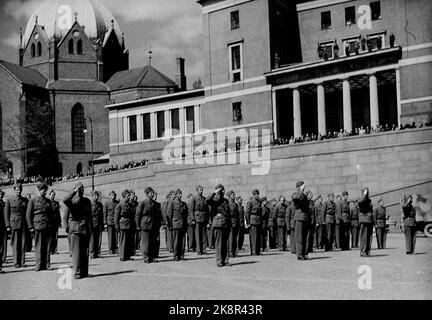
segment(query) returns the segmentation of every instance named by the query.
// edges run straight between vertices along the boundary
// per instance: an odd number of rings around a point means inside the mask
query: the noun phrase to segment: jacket
[[[368,197],[364,196],[362,196],[357,201],[359,209],[359,223],[373,223],[373,218],[372,214],[373,210],[372,202]]]
[[[278,202],[273,209],[273,216],[276,220],[276,223],[278,227],[282,227],[286,226],[286,215],[287,207],[286,203],[282,204],[283,203]]]
[[[6,219],[5,210],[5,205],[4,201],[0,200],[0,231],[2,232],[6,231]]]
[[[167,216],[167,212],[168,206],[171,201],[172,200],[167,200],[163,202],[161,206],[161,214],[163,218],[163,222],[162,223],[166,226],[170,225],[169,224],[168,221],[169,221]]]
[[[81,234],[88,235],[90,232],[90,226],[92,218],[91,209],[91,202],[88,198],[84,197],[81,198],[77,197],[75,192],[72,192],[66,196],[63,201],[68,210],[67,212],[68,222],[68,229],[69,233],[76,234]]]
[[[209,219],[209,209],[204,196],[200,195],[196,195],[191,199],[190,214],[190,215],[194,217],[195,222],[204,223],[208,223]]]
[[[116,229],[123,230],[135,229],[135,221],[134,223],[135,215],[135,209],[134,205],[129,202],[121,201],[120,203],[115,206],[115,217]]]
[[[103,204],[98,201],[91,201],[92,220],[91,227],[94,229],[99,229],[103,227]]]
[[[60,211],[60,205],[58,201],[52,200],[51,199],[54,215],[53,228],[56,229],[60,228],[62,224],[61,216]]]
[[[290,201],[287,207],[286,216],[287,224],[288,228],[295,229],[295,211],[294,204]]]
[[[168,223],[169,228],[176,229],[176,230],[181,229],[185,229],[187,226],[188,209],[186,203],[177,198],[168,203],[167,213]]]
[[[245,211],[243,205],[242,205],[238,203],[237,204],[239,212],[239,226],[242,228],[246,227],[245,226]]]
[[[322,209],[322,215],[323,213],[325,223],[335,224],[336,220],[336,205],[333,201],[329,200],[328,200],[324,202],[321,211]]]
[[[262,224],[263,216],[262,218],[263,212],[261,200],[258,200],[254,198],[252,198],[247,204],[245,214],[246,221],[248,225],[253,225],[258,226]]]
[[[118,203],[118,201],[117,200],[113,201],[111,198],[110,200],[106,201],[103,206],[103,212],[104,224],[108,225],[109,226],[115,226],[115,208]]]
[[[160,207],[158,203],[148,197],[147,196],[144,200],[139,203],[136,209],[136,213],[135,218],[137,228],[146,231],[154,230],[159,228],[160,224],[159,219],[160,221]]]
[[[416,226],[416,213],[414,208],[411,203],[408,202],[402,205],[402,211],[403,215],[402,216],[402,220],[405,228],[406,227],[412,227]]]
[[[269,221],[271,218],[271,210],[268,203],[262,206],[262,222],[261,226],[263,230],[266,230],[269,225]]]
[[[336,201],[335,204],[335,220],[336,224],[340,224],[340,222],[342,218],[342,202],[340,201]]]
[[[40,230],[44,230],[52,228],[54,225],[54,212],[52,202],[51,200],[45,197],[36,197],[38,198],[33,198],[28,202],[26,215],[27,217],[27,221],[30,231],[31,229]]]
[[[229,200],[229,204],[230,210],[231,228],[238,228],[240,223],[239,215],[239,211],[237,203],[234,202]]]
[[[212,228],[218,228],[227,229],[231,228],[231,210],[229,202],[227,199],[222,197],[216,200],[214,198],[216,193],[211,193],[206,199],[206,201],[209,206],[213,216],[212,223]]]
[[[353,227],[358,227],[359,225],[359,210],[357,202],[355,202],[351,205],[350,209],[351,225]]]
[[[325,224],[325,215],[323,209],[322,211],[323,206],[322,202],[321,204],[317,202],[315,205],[316,219],[316,224],[321,225]]]
[[[14,197],[6,200],[5,207],[6,223],[6,227],[10,228],[9,227],[13,230],[19,230],[27,227],[26,217],[26,213],[28,201],[25,197]]]
[[[309,209],[309,201],[307,197],[304,193],[300,194],[296,194],[293,199],[294,208],[295,212],[294,215],[294,219],[297,221],[305,221],[310,222],[311,220]]]
[[[386,216],[387,216],[386,212],[386,208],[381,206],[377,206],[373,211],[373,216],[374,224],[379,228],[385,228],[386,226]]]
[[[315,201],[311,200],[309,202],[309,209],[311,220],[311,224],[314,228],[315,227],[317,218],[317,214],[315,208],[314,202]]]
[[[350,202],[343,200],[342,199],[341,206],[341,221],[345,223],[349,223],[351,221],[350,206]]]

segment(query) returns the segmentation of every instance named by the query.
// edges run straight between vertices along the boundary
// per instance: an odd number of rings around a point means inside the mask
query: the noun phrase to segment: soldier
[[[285,197],[281,196],[279,197],[279,201],[274,207],[273,212],[273,216],[276,220],[276,222],[278,230],[277,235],[278,233],[278,247],[279,251],[286,251],[286,237],[287,227],[286,218],[287,204],[285,200]]]
[[[261,241],[261,237],[262,211],[263,211],[262,206],[262,201],[259,196],[259,192],[256,188],[252,192],[252,196],[250,200],[247,204],[246,209],[245,216],[247,224],[249,227],[249,233],[251,253],[252,256],[260,255]]]
[[[337,194],[335,202],[334,200],[335,206],[335,225],[334,236],[335,248],[339,249],[340,247],[341,249],[341,241],[340,228],[342,209],[342,199],[341,195]]]
[[[334,195],[333,193],[329,193],[327,197],[327,201],[323,203],[322,210],[322,214],[324,215],[324,219],[326,224],[326,235],[327,235],[325,251],[332,251],[333,249],[333,245],[335,233],[336,217],[336,205],[334,201]]]
[[[132,256],[136,256],[136,251],[140,249],[141,245],[141,233],[137,230],[138,226],[135,225],[135,218],[132,219],[131,220],[131,226],[132,228],[130,232],[134,233],[133,234],[133,247]],[[136,196],[135,192],[131,190],[130,193],[130,205],[132,206],[133,216],[135,217],[136,207],[137,209],[138,203],[138,197]]]
[[[229,234],[231,226],[230,211],[230,204],[228,200],[224,198],[225,189],[223,185],[220,184],[215,187],[215,192],[211,193],[206,199],[207,204],[211,207],[212,212],[214,213],[214,217],[212,222],[212,226],[214,230],[215,235],[215,239],[216,261],[218,267],[230,266],[228,255],[228,242]]]
[[[236,202],[238,207],[239,213],[239,229],[237,241],[237,247],[238,251],[243,250],[244,236],[246,231],[245,228],[245,213],[243,205],[242,206],[243,201],[241,196],[237,196],[236,198]]]
[[[278,239],[278,228],[276,218],[273,214],[275,210],[273,210],[275,206],[278,202],[276,199],[272,199],[267,205],[269,209],[268,229],[269,249],[274,249],[277,247]]]
[[[195,225],[196,223],[194,215],[192,211],[191,211],[193,200],[193,193],[192,195],[191,193],[187,195],[187,202],[186,202],[188,209],[188,213],[187,224],[188,224],[187,228],[188,248],[188,252],[196,252],[196,248],[195,229]]]
[[[353,202],[350,207],[351,226],[351,230],[352,248],[358,248],[359,246],[359,231],[360,227],[359,220],[359,208],[357,202]]]
[[[53,232],[54,220],[54,212],[52,202],[50,199],[46,198],[48,187],[45,183],[40,182],[37,183],[38,197],[31,199],[28,204],[26,213],[27,221],[31,233],[35,233],[35,261],[36,259],[35,271],[47,270],[51,270],[50,263],[50,253],[51,241],[50,233]]]
[[[100,238],[102,237],[103,223],[103,206],[101,202],[100,204],[99,197],[99,191],[91,191],[91,203],[92,221],[90,227],[90,242],[89,246],[90,252],[90,259],[100,258],[100,250],[101,252],[100,243]]]
[[[49,242],[51,243],[51,247],[49,249],[51,254],[58,254],[57,250],[58,244],[58,229],[62,227],[62,224],[60,210],[60,206],[59,202],[55,200],[55,198],[56,194],[54,190],[51,190],[49,194],[52,203],[54,215],[54,219],[52,228],[52,232],[50,235],[51,238]]]
[[[234,191],[230,190],[227,194],[229,203],[230,211],[229,209],[230,216],[231,222],[230,220],[231,227],[229,233],[229,238],[228,242],[229,246],[229,257],[233,257],[232,258],[237,256],[237,241],[239,229],[239,213],[238,206],[235,201],[236,197]]]
[[[294,217],[295,221],[295,230],[296,248],[297,260],[308,260],[307,251],[307,235],[311,220],[309,209],[309,201],[307,197],[304,193],[305,184],[302,180],[296,183],[297,192],[293,200],[295,213]]]
[[[290,244],[291,254],[296,254],[296,249],[295,228],[295,212],[293,200],[297,193],[293,193],[291,196],[291,201],[288,203],[286,217],[288,229],[287,232],[289,234],[290,238]]]
[[[205,254],[206,250],[204,241],[206,232],[207,232],[206,228],[209,221],[209,209],[207,205],[205,197],[203,195],[203,188],[199,184],[196,188],[196,194],[191,200],[189,208],[189,215],[195,223],[195,237],[196,241],[197,253],[199,255]]]
[[[71,235],[72,259],[75,276],[75,279],[80,279],[88,277],[88,267],[89,261],[88,257],[89,253],[88,250],[90,230],[90,226],[92,218],[91,207],[91,200],[83,196],[84,192],[84,188],[83,184],[79,182],[74,186],[73,191],[66,196],[63,201],[65,205],[69,210],[69,231]]]
[[[162,203],[161,208],[164,224],[165,234],[165,238],[166,248],[169,253],[173,253],[173,237],[172,230],[167,226],[169,225],[168,221],[167,212],[168,206],[172,199],[174,192],[173,190],[172,190],[168,192],[166,196],[166,200]]]
[[[72,257],[72,234],[69,227],[70,213],[70,211],[68,207],[66,207],[65,210],[64,220],[65,224],[65,231],[67,234],[68,244],[69,252],[69,256]]]
[[[349,192],[345,191],[342,194],[341,208],[340,231],[340,241],[341,249],[342,251],[349,250],[350,236],[351,219],[350,212],[350,203],[348,200],[348,193]]]
[[[115,207],[118,203],[117,198],[115,191],[111,191],[109,194],[109,200],[105,202],[103,206],[104,226],[107,230],[108,238],[108,248],[110,254],[114,254],[118,253],[118,245],[117,247],[118,239],[118,235],[116,231],[115,224]]]
[[[315,205],[313,199],[313,194],[311,191],[307,191],[306,194],[308,198],[309,202],[309,207],[310,217],[311,217],[309,229],[307,235],[307,253],[309,253],[313,252],[314,237],[315,233],[316,218]]]
[[[209,249],[215,249],[215,235],[214,230],[212,224],[213,218],[215,214],[215,213],[212,212],[211,207],[209,207],[209,223],[207,226],[207,245]]]
[[[164,219],[162,215],[161,205],[158,201],[157,203],[157,198],[158,194],[154,191],[153,195],[153,199],[156,209],[156,222],[155,220],[156,225],[155,229],[156,235],[156,241],[155,248],[154,252],[153,261],[157,262],[157,260],[155,260],[159,257],[160,245],[160,231],[161,227],[163,224]]]
[[[318,229],[317,240],[317,248],[319,249],[323,249],[326,245],[326,228],[325,215],[322,209],[323,203],[323,198],[320,194],[315,201],[316,223],[316,228]]]
[[[26,230],[25,234],[25,238],[26,252],[32,252],[33,243],[34,233],[31,233],[28,227],[27,222],[26,220],[25,223],[25,230]],[[29,193],[26,195],[27,203],[31,200],[32,197],[30,193]]]
[[[5,204],[3,201],[4,193],[0,188],[0,274],[2,274],[5,272],[2,270],[3,260],[4,250],[6,250],[7,242],[7,232],[6,225],[5,221],[6,221],[4,212]]]
[[[385,238],[386,234],[386,221],[387,217],[386,208],[384,207],[384,203],[383,199],[379,199],[377,202],[378,206],[373,210],[373,219],[376,226],[376,231],[377,245],[378,249],[384,249]]]
[[[360,256],[363,257],[370,256],[370,252],[372,239],[373,229],[373,214],[372,216],[373,209],[371,201],[369,197],[369,188],[362,188],[362,195],[357,201],[359,209],[360,236]]]
[[[13,240],[12,244],[13,248],[14,264],[14,268],[26,267],[25,261],[26,245],[26,234],[27,230],[26,213],[28,201],[27,199],[21,196],[22,192],[22,185],[19,183],[14,186],[14,189],[16,196],[12,198],[7,200],[5,206],[6,223],[7,231],[12,231],[12,236],[11,234]]]
[[[159,217],[158,207],[154,200],[154,191],[150,186],[145,189],[146,198],[137,205],[135,218],[136,220],[136,225],[141,234],[142,246],[141,244],[143,255],[144,263],[149,263],[153,262],[156,257],[156,245],[158,229],[159,225],[158,221]]]
[[[412,196],[410,195],[408,196],[404,195],[401,201],[402,213],[402,219],[405,236],[406,244],[406,254],[411,255],[415,254],[416,234],[416,214],[415,209],[412,204]]]
[[[260,242],[261,252],[266,252],[267,250],[268,229],[268,224],[271,212],[267,198],[268,197],[262,197],[261,202],[262,200],[262,210],[261,231],[261,240]]]
[[[181,201],[182,193],[181,189],[177,189],[173,195],[173,199],[168,205],[167,212],[168,222],[168,226],[173,232],[173,257],[174,261],[179,261],[184,258],[183,241],[185,234],[187,223],[188,210],[187,206],[185,202]]]
[[[136,232],[135,223],[135,206],[131,203],[132,199],[131,197],[132,195],[129,190],[124,190],[122,193],[123,200],[115,206],[115,216],[116,228],[119,232],[119,245],[120,261],[125,261],[134,260],[130,257],[135,253],[135,236]]]

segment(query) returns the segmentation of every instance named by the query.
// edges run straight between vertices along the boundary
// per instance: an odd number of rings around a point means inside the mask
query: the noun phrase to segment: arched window
[[[85,128],[85,122],[84,109],[82,105],[78,103],[72,109],[71,116],[72,126],[72,151],[85,151],[85,136],[84,132]]]
[[[77,54],[83,54],[82,41],[80,38],[77,42]]]
[[[35,46],[34,42],[31,46],[31,56],[32,58],[35,57]]]
[[[38,42],[37,45],[37,56],[41,56],[42,54],[42,47],[41,42]]]
[[[74,43],[73,39],[70,39],[68,43],[68,53],[70,54],[74,54]]]

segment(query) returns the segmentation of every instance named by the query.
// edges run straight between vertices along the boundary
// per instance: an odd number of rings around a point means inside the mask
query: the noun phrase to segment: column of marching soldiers
[[[124,189],[119,202],[114,191],[109,192],[109,200],[103,204],[99,201],[100,192],[91,191],[91,199],[85,197],[83,183],[77,183],[72,190],[63,200],[66,210],[65,217],[70,253],[76,279],[88,277],[89,258],[101,258],[102,231],[107,230],[109,254],[119,254],[121,262],[131,260],[141,246],[144,263],[156,262],[159,256],[161,228],[165,229],[165,243],[174,261],[185,260],[186,242],[189,251],[195,251],[199,255],[207,254],[207,248],[215,249],[217,267],[230,266],[229,258],[235,258],[243,248],[244,236],[248,232],[251,255],[256,256],[267,250],[267,242],[270,249],[289,250],[301,261],[309,260],[309,254],[316,248],[331,252],[334,246],[343,250],[350,250],[350,237],[352,248],[358,248],[360,239],[360,253],[362,257],[370,255],[373,232],[375,226],[378,249],[385,248],[387,213],[381,198],[373,208],[368,188],[362,188],[360,197],[355,201],[348,201],[348,191],[336,196],[331,192],[325,200],[320,195],[315,200],[311,191],[305,191],[305,183],[299,180],[289,202],[283,195],[277,200],[269,201],[255,189],[244,209],[242,198],[230,190],[225,194],[225,187],[220,184],[205,198],[202,186],[197,186],[195,195],[189,194],[186,202],[182,201],[182,191],[178,189],[168,193],[163,204],[157,202],[157,193],[150,187],[145,188],[145,199],[138,202],[134,191]],[[44,183],[37,183],[37,197],[29,199],[22,196],[22,184],[14,185],[15,196],[3,202],[4,192],[0,190],[0,209],[5,219],[0,219],[0,273],[7,254],[7,232],[11,232],[11,243],[13,250],[14,268],[26,267],[26,252],[31,251],[33,237],[35,244],[35,271],[51,270],[50,255],[57,252],[58,230],[61,226],[60,205],[55,199],[55,192],[51,189],[47,198],[48,186]],[[406,254],[413,254],[415,246],[415,213],[411,196],[404,196],[401,203],[406,243]],[[287,247],[287,235],[291,241]]]

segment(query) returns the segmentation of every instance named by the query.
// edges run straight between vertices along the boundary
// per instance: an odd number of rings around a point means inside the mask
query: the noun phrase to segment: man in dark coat
[[[135,221],[135,206],[131,202],[131,192],[128,190],[124,190],[122,193],[123,200],[115,206],[115,218],[116,228],[119,232],[119,247],[120,261],[134,260],[131,258],[134,254],[136,249],[135,246],[135,238],[136,234]]]
[[[245,216],[247,224],[249,227],[249,233],[251,253],[251,256],[260,255],[261,242],[262,218],[262,201],[259,196],[259,192],[256,188],[252,192],[252,196],[250,200],[247,204],[246,209]]]
[[[412,195],[406,196],[406,195],[401,199],[402,215],[402,219],[405,236],[406,248],[406,254],[411,255],[415,254],[416,234],[416,213],[414,208],[412,204]]]
[[[362,188],[362,195],[357,201],[359,209],[360,236],[360,256],[365,257],[370,256],[370,253],[372,238],[374,221],[373,223],[373,208],[372,203],[369,197],[369,188]]]
[[[355,202],[351,203],[350,209],[351,225],[351,230],[352,248],[358,248],[359,246],[359,237],[360,231],[359,233],[360,228],[359,219],[359,209],[358,204],[355,200]]]
[[[100,245],[100,238],[102,237],[103,223],[103,206],[99,199],[99,191],[91,191],[91,205],[92,219],[90,231],[91,231],[89,248],[90,252],[90,259],[100,258],[100,254],[101,250]]]
[[[350,236],[351,220],[351,216],[350,203],[348,200],[348,193],[349,192],[345,191],[342,194],[341,209],[340,232],[340,240],[341,250],[349,250]]]
[[[5,222],[6,220],[4,212],[5,204],[3,201],[4,193],[0,188],[0,274],[5,273],[2,269],[3,261],[4,250],[6,250],[7,242],[7,233],[6,224]]]
[[[51,198],[53,208],[54,216],[53,225],[51,230],[50,237],[51,239],[48,241],[51,243],[51,247],[49,249],[51,254],[57,254],[58,240],[58,229],[62,227],[62,224],[60,210],[60,206],[59,202],[55,200],[55,198],[56,194],[54,190],[51,190],[49,194],[50,200]]]
[[[384,203],[383,199],[379,199],[377,202],[377,206],[374,208],[373,213],[373,219],[376,226],[376,230],[377,246],[378,249],[384,249],[385,238],[386,234],[386,223],[387,217],[386,208],[384,207]]]
[[[216,187],[214,192],[209,195],[206,199],[207,204],[211,207],[211,209],[214,214],[212,224],[214,231],[215,235],[215,239],[216,261],[218,267],[230,266],[229,262],[228,253],[228,242],[229,234],[231,226],[230,207],[229,201],[225,198],[224,199],[225,190],[223,185],[219,184]]]
[[[236,198],[236,202],[238,207],[239,213],[239,231],[237,241],[237,245],[238,251],[243,249],[244,238],[246,230],[245,225],[245,210],[243,206],[243,200],[241,196],[237,196]]]
[[[187,223],[188,210],[187,206],[185,202],[181,201],[182,193],[181,189],[177,189],[177,190],[174,194],[173,200],[168,204],[167,212],[168,226],[173,232],[173,257],[174,261],[179,261],[184,259],[183,243],[186,231]]]
[[[269,249],[274,249],[277,247],[278,241],[278,228],[276,218],[274,215],[274,209],[275,205],[279,202],[275,199],[271,199],[267,204],[268,209],[269,207],[269,215],[267,228],[268,230],[268,237]]]
[[[15,196],[7,200],[5,206],[6,224],[7,230],[12,232],[12,237],[13,241],[12,245],[13,249],[14,264],[15,268],[26,267],[25,261],[26,245],[26,233],[28,228],[26,220],[26,213],[28,201],[27,199],[21,196],[22,192],[22,185],[18,183],[14,186]]]
[[[341,248],[341,229],[340,229],[342,210],[342,199],[341,195],[337,195],[335,202],[334,200],[335,206],[335,221],[334,240],[335,248]]]
[[[286,247],[287,241],[286,242],[287,225],[286,214],[287,208],[287,204],[285,200],[285,197],[281,196],[279,198],[279,202],[277,203],[273,209],[273,216],[276,220],[276,222],[278,230],[277,235],[278,233],[278,249],[281,251],[286,251]]]
[[[69,210],[69,231],[71,235],[72,257],[73,267],[75,275],[75,279],[80,279],[88,276],[88,264],[89,260],[88,257],[89,253],[88,251],[90,228],[90,224],[92,219],[91,210],[91,200],[83,196],[84,192],[84,187],[82,183],[77,183],[74,187],[73,191],[66,196],[63,201],[65,205]]]
[[[209,221],[209,209],[205,197],[201,194],[203,194],[203,188],[199,184],[196,188],[196,195],[192,197],[189,207],[189,215],[195,224],[195,234],[197,254],[201,255],[206,253],[205,242],[205,235],[207,231],[207,225]]]
[[[48,187],[45,183],[39,182],[37,184],[38,196],[30,200],[27,206],[27,211],[26,213],[27,221],[30,231],[35,234],[35,258],[36,262],[35,271],[47,270],[50,269],[50,253],[51,241],[50,233],[53,232],[54,220],[54,212],[52,202],[50,199],[46,198]]]
[[[320,194],[315,201],[316,223],[316,228],[318,229],[317,238],[317,248],[319,249],[323,249],[326,245],[326,228],[325,215],[322,209],[323,203],[323,198]]]
[[[160,245],[160,230],[164,222],[164,217],[163,219],[161,205],[157,200],[158,194],[154,190],[153,196],[153,200],[155,204],[156,211],[155,230],[156,236],[155,245],[155,249],[152,254],[154,254],[152,258],[154,262],[157,262],[157,258],[159,257]]]
[[[114,254],[118,253],[118,234],[115,227],[115,207],[118,203],[117,198],[115,191],[111,191],[109,194],[109,199],[104,203],[103,208],[104,226],[107,230],[108,238],[108,248],[110,254]]]
[[[141,245],[141,233],[137,230],[138,228],[135,223],[135,215],[136,209],[138,205],[138,198],[134,191],[130,189],[130,202],[129,202],[132,207],[133,214],[133,218],[131,221],[131,231],[129,232],[133,232],[133,246],[132,256],[136,256],[136,251],[140,249]]]
[[[229,238],[228,242],[229,246],[229,257],[233,257],[232,258],[237,256],[237,240],[239,229],[239,212],[237,203],[235,201],[236,196],[233,190],[230,190],[227,194],[229,203],[230,211],[229,210],[231,222],[230,220],[231,227],[229,233]]]
[[[192,209],[192,205],[194,201],[193,198],[193,194],[189,193],[191,194],[188,194],[186,203],[188,208],[187,227],[187,242],[188,252],[196,252],[196,248],[195,229],[196,223],[194,215],[191,209]]]
[[[164,224],[165,233],[165,237],[166,249],[167,249],[169,253],[173,253],[173,234],[172,229],[168,227],[168,222],[167,211],[169,204],[172,200],[175,192],[172,190],[168,192],[166,196],[166,200],[162,203],[161,208]]]
[[[336,217],[336,205],[334,201],[334,195],[333,193],[329,193],[327,197],[327,201],[323,203],[322,210],[322,214],[324,215],[324,219],[326,223],[326,232],[327,238],[325,251],[332,251],[333,249],[333,245],[335,233]]]
[[[260,244],[261,252],[266,252],[267,250],[268,229],[268,225],[270,217],[271,210],[266,196],[261,198],[262,204],[262,211],[261,232],[261,239]]]
[[[291,201],[288,202],[287,209],[286,217],[288,229],[287,232],[289,234],[290,238],[290,246],[291,254],[296,254],[296,249],[295,228],[295,210],[293,201],[292,201],[296,195],[294,192],[291,196]]]
[[[311,217],[309,229],[307,235],[307,253],[309,253],[313,252],[314,239],[315,233],[316,217],[315,206],[313,198],[313,194],[310,190],[306,192],[309,202],[309,209],[310,217]]]
[[[297,192],[293,199],[295,213],[294,217],[295,221],[295,229],[296,249],[297,259],[303,261],[309,259],[307,255],[307,235],[310,224],[311,219],[309,209],[309,200],[304,192],[305,185],[303,181],[298,181],[296,185]]]

